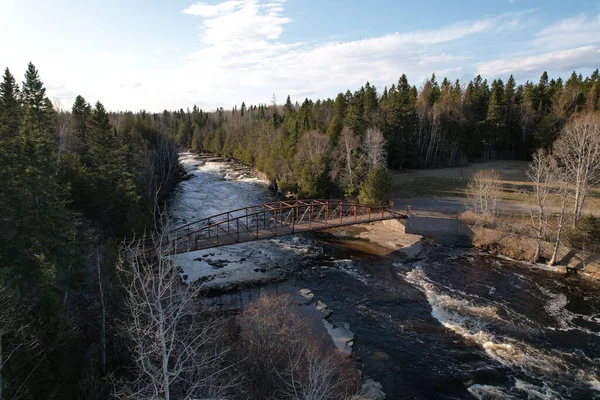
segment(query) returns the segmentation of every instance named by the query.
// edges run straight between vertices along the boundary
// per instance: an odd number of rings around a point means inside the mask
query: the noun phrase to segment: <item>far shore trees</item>
[[[493,169],[491,170],[481,170],[468,182],[468,190],[470,195],[472,208],[474,213],[480,216],[493,219],[496,215],[498,211],[499,201],[501,189],[501,176]]]
[[[600,113],[587,113],[575,117],[567,123],[558,139],[554,144],[554,153],[559,160],[560,164],[565,168],[570,180],[574,187],[573,194],[574,199],[573,210],[573,226],[574,228],[581,217],[585,201],[591,187],[600,182]]]
[[[536,241],[536,249],[533,257],[531,261],[537,263],[541,255],[543,242],[546,234],[549,216],[549,211],[548,209],[551,198],[552,187],[555,185],[555,175],[557,171],[557,167],[556,162],[548,152],[544,150],[539,150],[533,155],[533,159],[529,166],[527,175],[532,183],[533,187],[534,207],[531,214],[532,224]]]

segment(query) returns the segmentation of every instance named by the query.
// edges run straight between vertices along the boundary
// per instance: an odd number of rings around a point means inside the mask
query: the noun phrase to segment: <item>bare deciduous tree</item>
[[[245,397],[257,399],[332,400],[350,398],[357,390],[358,377],[350,360],[337,350],[325,347],[322,341],[315,334],[305,316],[300,315],[297,304],[288,295],[271,296],[263,295],[240,315],[239,321],[241,332],[241,347],[247,356],[244,363],[246,374]]]
[[[386,142],[384,135],[379,129],[370,126],[366,131],[363,143],[363,150],[366,155],[369,170],[378,166],[385,166],[386,160],[387,159]]]
[[[35,368],[27,375],[10,378],[10,374],[7,371],[7,367],[16,355],[22,357],[26,353],[33,353],[34,358],[42,357],[44,352],[38,340],[27,331],[29,327],[24,317],[27,313],[27,309],[20,300],[16,292],[12,290],[8,287],[0,286],[0,400],[7,399],[10,393],[10,399],[18,399],[26,397],[28,387],[31,382]]]
[[[468,191],[471,197],[472,206],[475,213],[479,215],[493,217],[497,214],[499,199],[501,191],[501,177],[495,170],[491,169],[492,170],[479,170],[468,183]]]
[[[564,128],[560,136],[554,144],[554,154],[559,158],[559,163],[563,165],[574,187],[573,224],[574,228],[581,216],[588,189],[599,180],[600,156],[600,115],[596,114],[585,114],[574,117]]]
[[[525,102],[517,107],[517,111],[518,115],[517,122],[521,129],[522,143],[525,143],[527,135],[535,120],[536,114],[535,110],[530,102]]]
[[[58,175],[59,171],[61,156],[63,152],[72,150],[73,144],[73,136],[71,115],[63,110],[61,102],[55,99],[54,104],[55,113],[54,114],[54,123],[58,137],[59,142],[58,145],[58,149],[56,165],[56,175]]]
[[[360,164],[360,158],[357,151],[360,146],[360,140],[349,127],[343,127],[338,143],[332,154],[332,161],[330,173],[330,177],[341,186],[345,188],[347,192],[354,192],[358,187],[358,183],[356,177],[356,169],[358,164]]]
[[[554,168],[552,175],[553,194],[560,200],[560,208],[557,223],[557,227],[553,253],[548,264],[552,266],[556,264],[561,241],[561,237],[564,227],[566,218],[566,214],[568,195],[570,191],[569,174],[555,162],[553,166]]]
[[[153,248],[151,257],[140,241],[125,246],[124,252],[130,255],[129,260],[120,259],[119,270],[125,277],[126,301],[129,317],[123,325],[123,332],[130,342],[136,368],[135,379],[129,382],[122,382],[116,393],[119,398],[143,399],[205,398],[222,398],[229,387],[235,384],[235,380],[222,381],[223,376],[232,367],[224,361],[229,349],[219,340],[225,320],[208,316],[198,309],[196,302],[202,287],[183,284],[176,265],[171,257],[173,246],[164,233],[155,235],[149,247]]]
[[[534,154],[527,171],[527,175],[533,185],[534,208],[531,213],[532,227],[535,233],[537,245],[532,261],[534,263],[538,263],[541,253],[541,245],[546,233],[549,215],[548,210],[549,203],[551,196],[552,186],[554,182],[554,174],[556,170],[556,161],[546,150],[539,150]]]

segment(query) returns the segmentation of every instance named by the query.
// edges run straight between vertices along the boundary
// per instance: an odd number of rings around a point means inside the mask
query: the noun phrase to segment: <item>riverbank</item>
[[[339,346],[352,342],[352,357],[365,376],[379,382],[388,398],[485,398],[486,393],[499,393],[516,398],[527,398],[537,393],[547,393],[550,398],[591,397],[595,392],[592,383],[600,379],[600,372],[593,363],[600,353],[591,345],[600,333],[600,304],[597,300],[597,288],[559,274],[490,255],[472,248],[449,246],[405,232],[401,221],[388,221],[236,245],[187,254],[188,282],[197,271],[207,275],[202,285],[214,285],[215,289],[202,302],[217,310],[238,310],[266,293],[287,293],[303,302],[311,298],[311,302],[303,306],[321,328],[322,334],[339,327]],[[266,184],[251,173],[235,178],[236,166],[221,161],[198,164],[191,155],[185,166],[194,177],[182,184],[171,209],[178,221],[201,218],[232,209],[268,201],[272,197]],[[230,266],[242,275],[248,274],[257,279],[231,284]],[[548,370],[538,371],[537,365],[546,365]]]

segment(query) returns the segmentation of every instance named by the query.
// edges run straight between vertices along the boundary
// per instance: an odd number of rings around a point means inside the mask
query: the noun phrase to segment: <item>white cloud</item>
[[[511,58],[512,59],[501,59],[477,64],[477,73],[483,76],[506,76],[510,74],[516,74],[530,72],[539,72],[544,70],[557,71],[564,71],[573,70],[581,68],[593,68],[598,66],[600,62],[600,52],[596,46],[586,46],[582,47],[528,56]]]
[[[596,16],[588,19],[584,14],[577,17],[565,19],[554,25],[540,31],[536,36],[534,45],[552,49],[587,45],[594,44],[600,44],[600,13]]]
[[[484,75],[504,75],[512,71],[538,72],[551,66],[576,69],[599,61],[596,46],[577,44],[566,49],[539,50],[544,39],[568,30],[578,23],[566,21],[544,30],[526,43],[526,48],[534,43],[537,47],[509,57],[485,63],[474,64],[480,55],[476,49],[500,42],[499,37],[519,30],[532,19],[528,16],[535,11],[498,15],[471,21],[464,21],[434,29],[400,32],[358,40],[327,40],[319,43],[289,42],[281,40],[284,31],[293,27],[292,21],[285,13],[285,0],[229,0],[216,4],[196,3],[182,11],[196,19],[200,28],[197,50],[179,58],[177,67],[160,67],[148,62],[139,54],[97,54],[74,63],[60,62],[61,55],[49,54],[38,65],[45,81],[56,86],[55,90],[48,85],[49,96],[68,97],[74,92],[80,93],[89,100],[101,99],[109,109],[145,109],[155,111],[191,107],[194,103],[203,108],[229,107],[244,101],[248,104],[270,101],[273,92],[281,101],[289,94],[299,101],[306,97],[333,97],[338,91],[353,90],[368,81],[380,88],[394,82],[404,72],[415,85],[434,72],[440,77],[447,73],[452,78],[466,76],[476,71]],[[592,32],[597,21],[584,19],[585,32]],[[165,53],[165,48],[149,51],[154,55]],[[540,57],[532,54],[546,51]]]
[[[184,10],[184,13],[204,17],[215,17],[224,14],[230,13],[234,11],[244,4],[244,1],[239,1],[233,0],[231,1],[227,1],[223,3],[215,5],[210,5],[203,2],[199,2],[191,6]]]
[[[284,1],[273,1],[266,3],[256,0],[228,1],[211,7],[201,2],[183,11],[202,18],[201,48],[187,57],[186,62],[173,75],[179,82],[167,86],[174,87],[185,84],[190,98],[210,98],[215,105],[229,105],[244,100],[248,103],[267,102],[273,92],[283,99],[288,93],[300,96],[312,94],[323,95],[324,91],[333,97],[336,90],[354,89],[368,81],[379,85],[392,84],[403,72],[420,80],[435,71],[460,71],[458,63],[467,57],[449,54],[441,50],[440,45],[465,39],[494,30],[504,21],[510,20],[511,15],[472,21],[466,21],[431,30],[397,33],[355,41],[326,41],[318,44],[296,43],[281,43],[280,38],[285,27],[292,20],[284,15]]]

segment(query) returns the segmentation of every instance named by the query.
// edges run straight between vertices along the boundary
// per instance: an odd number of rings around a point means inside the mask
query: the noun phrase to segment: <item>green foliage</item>
[[[596,217],[590,214],[582,218],[577,225],[577,227],[566,232],[566,234],[569,244],[574,248],[587,252],[596,253],[600,251],[600,220]]]
[[[100,102],[93,111],[82,96],[77,97],[71,113],[71,130],[58,125],[61,114],[55,113],[35,66],[29,63],[21,91],[7,68],[0,84],[0,214],[0,332],[0,352],[18,349],[17,356],[3,361],[2,372],[3,398],[76,398],[82,386],[82,373],[94,376],[98,361],[85,358],[98,352],[98,320],[89,316],[98,312],[97,292],[88,285],[95,282],[86,273],[89,246],[98,247],[99,237],[84,238],[86,232],[94,231],[93,224],[104,227],[106,232],[120,239],[134,232],[143,233],[146,224],[152,221],[155,200],[164,198],[181,176],[174,139],[167,136],[168,126],[162,132],[147,113],[119,115],[120,124],[116,127]],[[102,273],[107,277],[106,288],[118,303],[112,283],[117,277],[109,270]],[[6,312],[18,313],[17,323],[5,323]],[[116,317],[120,304],[111,308]]]
[[[390,179],[387,171],[384,167],[380,166],[372,169],[367,176],[367,179],[361,184],[359,196],[359,201],[365,204],[380,205],[384,203],[386,195],[390,188]]]

